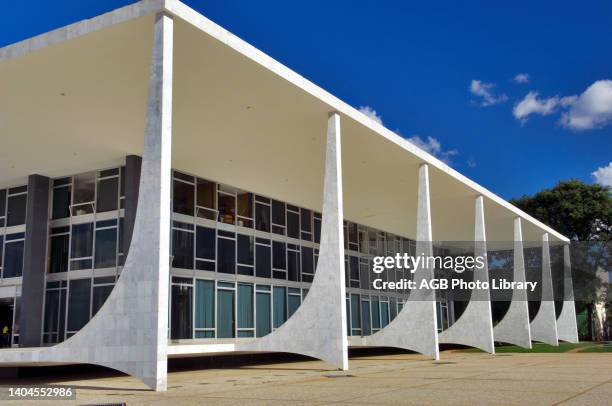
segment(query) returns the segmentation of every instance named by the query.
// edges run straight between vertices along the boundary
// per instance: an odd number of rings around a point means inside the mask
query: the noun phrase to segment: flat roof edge
[[[58,44],[93,32],[152,13],[163,10],[165,6],[165,0],[143,0],[136,3],[125,6],[108,12],[92,18],[85,19],[51,31],[11,44],[0,49],[0,62],[6,61],[26,55],[32,52]]]
[[[331,110],[335,110],[349,117],[416,156],[424,161],[458,180],[473,189],[475,193],[480,194],[499,204],[513,213],[562,241],[569,242],[568,238],[524,212],[497,195],[463,175],[435,157],[416,146],[359,111],[276,60],[225,29],[178,0],[166,0],[166,10],[172,14],[197,28],[255,62],[265,67],[274,73],[329,105]]]

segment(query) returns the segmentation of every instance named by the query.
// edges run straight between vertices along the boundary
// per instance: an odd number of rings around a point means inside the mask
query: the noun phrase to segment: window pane
[[[94,286],[93,290],[92,305],[92,317],[95,315],[105,302],[113,289],[114,285],[104,285],[102,286]]]
[[[312,212],[309,210],[305,209],[301,209],[300,211],[301,215],[301,227],[302,231],[309,232],[313,231],[312,230],[311,222],[312,218]]]
[[[279,201],[273,200],[272,203],[272,219],[273,223],[279,225],[284,226],[285,224],[285,205],[284,203]]]
[[[56,219],[65,218],[70,216],[71,192],[71,186],[67,186],[63,187],[53,188],[53,198],[52,219]]]
[[[90,299],[91,279],[80,279],[78,280],[71,280],[69,285],[68,316],[67,331],[78,331],[88,322],[90,309]]]
[[[238,328],[254,328],[253,300],[253,285],[249,284],[238,284]]]
[[[301,303],[301,296],[299,295],[289,295],[288,298],[288,318],[292,316],[300,305]]]
[[[313,250],[312,248],[303,246],[302,249],[302,262],[301,260],[302,269],[301,267],[302,274],[312,274],[314,273]]]
[[[291,212],[287,212],[287,235],[292,238],[297,238],[298,240],[300,235],[299,224],[299,216],[297,213]]]
[[[288,254],[288,280],[295,281],[299,281],[300,275],[300,256],[298,252],[289,250],[287,254]]]
[[[380,328],[380,311],[379,302],[376,298],[371,301],[372,308],[371,312],[372,318],[372,326],[375,330]]]
[[[5,244],[5,253],[3,273],[3,278],[17,277],[22,275],[23,267],[23,263],[24,241],[19,241],[17,242],[11,242]]]
[[[117,228],[109,228],[111,229],[98,230],[96,231],[95,246],[95,268],[103,268],[114,267],[116,266],[117,250]]]
[[[45,298],[45,305],[44,328],[44,332],[58,332],[58,315],[60,304],[60,290],[47,290]],[[57,340],[53,340],[52,342],[57,342]]]
[[[183,285],[172,285],[171,320],[171,339],[192,339],[192,287]]]
[[[219,221],[224,223],[231,224],[235,224],[235,217],[236,213],[235,206],[235,196],[222,193],[218,193],[218,201]]]
[[[215,321],[214,318],[215,313],[214,304],[215,299],[214,296],[214,282],[206,280],[196,280],[196,306],[195,310],[196,314],[195,325],[196,328],[214,328]]]
[[[7,214],[7,219],[6,223],[8,227],[13,226],[25,224],[27,194],[20,194],[22,195],[10,196],[8,197]]]
[[[273,287],[273,314],[274,328],[277,328],[281,325],[286,321],[286,287]]]
[[[217,332],[217,338],[233,338],[235,335],[234,320],[234,292],[226,290],[218,290],[217,295],[218,295]]]
[[[6,208],[6,190],[0,190],[0,217],[4,217],[5,216]]]
[[[98,181],[97,206],[97,212],[104,212],[108,211],[117,210],[118,206],[118,202],[119,178],[109,178]]]
[[[383,328],[389,324],[389,303],[387,302],[381,302],[380,306],[381,308],[381,327],[383,327]]]
[[[213,209],[215,208],[216,192],[216,183],[212,182],[202,179],[197,179],[197,205],[203,207]]]
[[[173,184],[173,211],[177,213],[193,216],[194,214],[194,185],[183,182],[174,179]]]
[[[286,244],[282,242],[274,241],[273,244],[273,268],[278,269],[286,269]]]
[[[256,295],[256,315],[257,319],[256,326],[256,333],[257,337],[261,337],[266,335],[271,332],[271,295],[268,293],[262,293],[258,292]]]
[[[271,278],[271,250],[269,246],[260,245],[256,245],[256,277]]]
[[[371,334],[370,310],[370,302],[368,301],[362,301],[361,303],[362,317],[362,322],[363,326],[362,335],[366,336]]]
[[[196,249],[196,257],[198,258],[214,260],[216,256],[215,255],[215,229],[197,226],[196,229],[196,240],[197,244]]]
[[[71,258],[92,257],[93,233],[93,223],[73,225],[71,233]]]
[[[52,235],[50,245],[50,267],[49,272],[52,273],[60,272],[64,272],[68,270],[69,239],[69,234],[53,236]]]
[[[172,253],[173,257],[172,266],[176,268],[193,269],[194,263],[193,252],[194,254],[194,234],[191,232],[173,229]]]
[[[253,245],[254,241],[254,237],[245,235],[238,234],[237,238],[238,248],[238,264],[253,265],[254,255],[254,250]]]
[[[256,203],[256,229],[262,231],[266,232],[270,232],[270,207],[271,206],[259,203]]]
[[[77,205],[78,204],[94,202],[95,198],[95,184],[96,172],[88,172],[90,173],[81,174],[74,177],[74,199],[73,204]]]
[[[352,329],[361,329],[360,301],[359,295],[355,294],[351,294],[351,325]]]
[[[249,219],[253,219],[253,194],[244,192],[237,195],[238,213],[239,216]],[[238,225],[246,227],[252,227],[252,221],[244,219],[239,219]]]
[[[235,274],[235,264],[236,260],[235,255],[235,241],[223,238],[218,238],[218,272],[231,274]]]

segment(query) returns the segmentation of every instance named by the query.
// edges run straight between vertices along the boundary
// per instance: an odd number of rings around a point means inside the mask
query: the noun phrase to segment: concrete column
[[[348,354],[347,325],[345,300],[345,277],[344,254],[341,146],[341,123],[339,114],[333,112],[328,119],[324,181],[322,222],[319,257],[313,283],[304,301],[291,318],[276,330],[264,337],[245,343],[237,343],[235,347],[236,351],[268,351],[297,353],[323,360],[342,370],[348,369]]]
[[[563,277],[564,283],[564,292],[562,308],[561,312],[557,320],[557,330],[559,340],[561,340],[572,343],[578,343],[578,337],[573,288],[570,257],[570,248],[569,244],[565,244],[563,248],[564,262],[564,273]]]
[[[532,340],[546,343],[554,346],[558,346],[558,340],[552,279],[548,233],[544,233],[542,237],[542,279],[541,294],[542,296],[538,312],[531,323],[531,330]]]
[[[387,326],[378,332],[361,340],[363,344],[370,346],[386,346],[407,349],[427,355],[437,360],[439,356],[435,291],[431,289],[418,289],[411,292],[401,311]],[[416,255],[422,255],[429,256],[433,255],[431,215],[428,168],[428,164],[422,164],[419,168],[419,177],[417,203]],[[423,280],[431,280],[434,275],[434,269],[422,267],[417,269],[413,275],[417,288]]]
[[[123,248],[124,258],[126,258],[129,252],[129,248],[131,241],[135,222],[138,203],[140,175],[141,173],[142,158],[135,155],[126,156],[125,173],[124,179],[125,185],[124,221],[123,228]]]
[[[22,296],[19,320],[20,334],[19,338],[21,347],[33,347],[40,346],[43,323],[43,305],[45,286],[46,263],[49,211],[49,200],[50,182],[49,178],[38,175],[30,175],[28,179],[28,192],[26,210],[26,230],[25,235],[22,285]]]
[[[440,343],[449,343],[460,344],[479,348],[487,352],[495,354],[493,334],[490,294],[488,289],[476,289],[471,292],[470,301],[460,318],[446,330],[442,331],[439,336]],[[474,253],[475,257],[485,257],[485,265],[482,270],[474,269],[474,281],[489,282],[484,207],[484,201],[483,196],[478,196],[475,201],[475,241]]]
[[[167,385],[167,359],[168,293],[170,242],[170,191],[172,124],[172,79],[173,19],[161,12],[155,19],[144,146],[137,212],[130,250],[120,277],[105,303],[92,320],[73,336],[56,346],[18,351],[0,351],[0,363],[87,363],[105,366],[136,377],[155,390],[165,390]]]
[[[509,308],[504,317],[493,329],[495,341],[503,342],[517,345],[526,348],[532,348],[527,299],[527,294],[525,290],[514,290],[512,293],[512,300]],[[514,218],[514,246],[513,281],[526,282],[523,246],[522,229],[522,225],[520,217]]]

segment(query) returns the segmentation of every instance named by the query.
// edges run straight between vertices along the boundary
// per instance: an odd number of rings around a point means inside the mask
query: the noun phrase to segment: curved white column
[[[558,346],[557,324],[556,325],[555,304],[553,298],[553,291],[548,232],[542,235],[542,276],[541,297],[540,306],[536,315],[531,323],[531,330],[532,340],[546,343],[554,346]]]
[[[557,321],[557,326],[558,338],[560,340],[572,343],[578,343],[578,337],[573,288],[573,284],[571,271],[570,252],[570,248],[569,244],[565,244],[563,248],[564,264],[564,277],[564,293],[562,309]]]
[[[517,345],[526,348],[532,348],[527,299],[527,294],[525,290],[514,290],[512,293],[512,300],[508,310],[504,317],[493,329],[495,341],[503,342]],[[521,219],[518,217],[514,219],[514,246],[513,281],[526,282]]]
[[[172,77],[173,19],[160,13],[156,18],[155,24],[147,112],[147,119],[137,212],[132,240],[122,273],[107,300],[95,316],[76,334],[58,345],[44,348],[24,348],[0,351],[0,362],[20,365],[40,363],[87,363],[105,366],[135,376],[154,390],[165,390],[167,379],[167,343],[170,207],[171,141]]]
[[[386,327],[374,334],[363,338],[366,345],[371,346],[384,346],[400,348],[415,351],[430,356],[435,359],[439,359],[436,305],[435,300],[435,291],[431,289],[419,289],[411,292],[401,311],[397,315]],[[417,216],[417,226],[416,255],[433,256],[430,200],[429,187],[428,164],[422,164],[419,169],[419,174]],[[431,280],[435,275],[432,268],[423,267],[415,269],[414,280],[418,287],[423,279]]]
[[[247,343],[237,343],[235,347],[236,351],[267,351],[296,353],[323,360],[343,370],[348,369],[348,349],[345,298],[344,253],[341,148],[340,114],[332,113],[328,120],[321,234],[319,256],[314,279],[310,289],[303,303],[287,321],[272,333]]]
[[[495,354],[493,332],[491,306],[489,289],[474,289],[471,293],[470,300],[460,318],[447,329],[439,333],[439,342],[444,343],[460,344],[478,348],[490,353]],[[475,242],[474,253],[475,257],[485,257],[485,266],[481,270],[474,269],[474,281],[489,282],[484,207],[484,201],[483,196],[478,196],[475,201]]]

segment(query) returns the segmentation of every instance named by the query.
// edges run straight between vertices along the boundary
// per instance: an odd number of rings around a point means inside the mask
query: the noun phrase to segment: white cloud
[[[561,125],[577,131],[603,127],[612,122],[612,80],[599,80],[590,85],[581,95],[577,96],[568,111],[563,113],[561,120]]]
[[[382,118],[374,109],[369,106],[361,106],[358,110],[375,121],[382,125],[383,123]]]
[[[549,115],[556,111],[559,107],[563,107],[571,105],[576,100],[576,96],[562,97],[556,96],[548,98],[538,98],[539,93],[531,90],[521,101],[514,106],[513,111],[514,118],[525,122],[530,114]]]
[[[477,164],[475,158],[473,156],[469,156],[466,162],[466,163],[469,168],[473,168],[477,166]]]
[[[527,73],[518,73],[513,79],[513,80],[515,83],[524,84],[529,82],[530,80],[529,74]]]
[[[601,167],[596,170],[592,174],[596,182],[604,186],[612,187],[612,161],[605,167]]]
[[[486,107],[505,102],[509,98],[504,94],[496,95],[493,91],[495,84],[483,82],[479,80],[472,80],[469,89],[472,94],[481,98],[481,106]]]
[[[428,136],[426,141],[418,135],[414,135],[413,137],[407,138],[407,140],[419,148],[433,155],[439,159],[447,164],[450,164],[452,156],[458,155],[458,150],[443,150],[439,141],[435,138]]]

